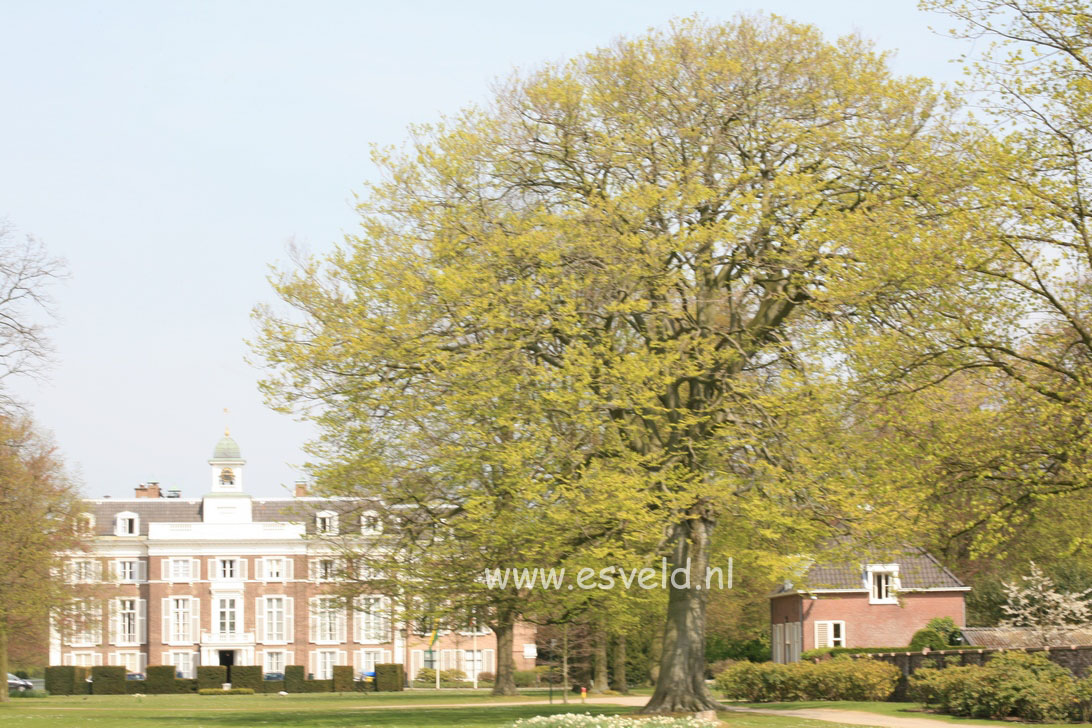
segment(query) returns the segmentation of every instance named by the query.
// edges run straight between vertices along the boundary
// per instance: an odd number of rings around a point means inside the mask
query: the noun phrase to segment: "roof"
[[[1063,645],[1092,646],[1092,629],[1077,627],[1045,638],[1042,634],[1029,628],[1013,627],[966,627],[961,629],[966,644],[979,647],[1000,649],[1015,648],[1044,647],[1046,642],[1053,645]]]
[[[224,437],[219,440],[214,449],[211,460],[241,460],[241,452],[237,443],[229,434],[225,433]]]
[[[898,564],[898,577],[902,591],[925,590],[965,590],[969,588],[925,550],[915,547],[905,547],[896,553],[870,551],[860,551],[858,560],[842,562],[813,562],[798,582],[786,581],[771,596],[777,596],[805,591],[821,593],[825,591],[865,591],[863,569],[866,564],[889,563]]]
[[[115,516],[123,512],[134,512],[139,518],[140,535],[147,536],[149,523],[168,522],[172,523],[199,522],[203,519],[201,499],[149,498],[132,499],[107,499],[86,501],[88,511],[94,518],[94,536],[110,536],[114,534]],[[340,531],[345,534],[360,530],[359,514],[370,509],[371,501],[354,499],[310,497],[312,498],[252,499],[252,514],[254,522],[289,522],[304,523],[309,534],[315,531],[315,514],[321,511],[333,511],[341,516]]]

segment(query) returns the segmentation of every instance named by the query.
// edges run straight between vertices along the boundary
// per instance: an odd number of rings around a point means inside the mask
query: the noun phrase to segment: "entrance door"
[[[227,675],[226,680],[228,683],[232,683],[232,667],[234,664],[235,654],[235,650],[219,650],[219,664],[226,667],[226,671]]]

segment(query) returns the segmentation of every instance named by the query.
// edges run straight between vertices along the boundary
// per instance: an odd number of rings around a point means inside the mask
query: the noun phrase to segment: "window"
[[[192,652],[177,652],[171,651],[168,655],[169,664],[173,665],[176,670],[176,677],[193,679],[191,678],[195,677],[194,670],[194,661]]]
[[[332,511],[322,511],[316,514],[316,532],[320,534],[333,535],[337,534],[338,530],[338,517],[336,513]]]
[[[139,518],[137,514],[133,512],[121,512],[116,515],[115,528],[115,534],[120,537],[133,536],[139,535]]]
[[[197,579],[197,570],[195,567],[195,560],[190,558],[171,558],[166,563],[165,572],[169,581],[192,581]]]
[[[337,651],[333,650],[320,650],[317,654],[317,662],[315,675],[315,679],[320,679],[327,680],[333,677],[332,669],[337,663]]]
[[[316,597],[311,600],[311,641],[318,643],[337,643],[344,642],[345,632],[345,613],[340,607],[336,597]]]
[[[218,577],[223,580],[235,580],[238,576],[238,567],[236,559],[220,559],[218,563]]]
[[[483,650],[464,650],[464,671],[470,680],[476,680],[478,674],[484,671],[484,665]]]
[[[94,582],[99,580],[100,572],[100,566],[98,561],[91,559],[78,559],[70,562],[70,581],[80,583]]]
[[[866,570],[866,587],[869,591],[869,604],[897,604],[897,593],[899,589],[898,564],[874,564],[868,566]]]
[[[72,628],[68,645],[75,646],[97,646],[101,640],[101,606],[90,600],[80,600],[75,603]]]
[[[141,658],[142,658],[141,652],[120,652],[115,654],[117,655],[116,664],[124,667],[127,673],[139,673],[144,672]]]
[[[380,650],[362,650],[360,653],[360,671],[363,673],[374,673],[376,664],[382,659]]]
[[[277,580],[285,578],[285,573],[284,558],[278,558],[270,557],[264,559],[264,565],[263,578],[267,580]]]
[[[117,635],[119,643],[132,644],[138,642],[138,634],[137,625],[138,621],[137,604],[137,599],[119,599],[117,602],[118,614],[118,631]]]
[[[285,666],[285,653],[282,651],[266,651],[264,654],[264,672],[272,672],[283,673]]]
[[[815,648],[838,647],[846,647],[845,632],[845,621],[817,621],[815,624]]]
[[[281,597],[264,597],[264,625],[265,633],[262,639],[267,642],[273,642],[286,641],[285,626],[285,599]]]
[[[387,617],[387,600],[379,596],[362,596],[357,599],[355,616],[356,620],[356,641],[360,643],[382,643],[390,640],[390,634],[389,621]]]
[[[197,641],[193,626],[195,612],[192,597],[171,597],[166,599],[169,629],[167,633],[170,642],[177,643],[192,643]]]
[[[218,629],[220,639],[230,640],[235,638],[238,621],[238,600],[234,597],[220,597],[216,599],[217,611],[216,622]]]
[[[373,511],[367,511],[360,516],[361,534],[380,534],[382,531],[382,524],[379,515]]]
[[[336,559],[332,558],[321,558],[311,560],[311,580],[323,582],[328,581],[335,581],[338,577],[338,564]]]
[[[76,516],[75,526],[75,530],[78,535],[85,536],[91,536],[94,534],[95,520],[94,515],[87,513],[83,513]]]
[[[143,570],[141,566],[141,562],[137,560],[121,560],[114,563],[114,573],[116,581],[127,583],[143,582]]]

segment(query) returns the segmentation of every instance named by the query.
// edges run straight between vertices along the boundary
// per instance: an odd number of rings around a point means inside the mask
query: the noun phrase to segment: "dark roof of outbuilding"
[[[134,512],[139,518],[140,535],[147,536],[149,523],[167,522],[171,523],[198,522],[202,520],[202,499],[139,498],[135,499],[108,499],[87,501],[87,510],[94,518],[94,536],[109,536],[114,534],[116,515],[123,512]],[[307,498],[252,499],[252,514],[254,522],[287,522],[304,523],[309,534],[315,531],[315,514],[321,511],[332,511],[340,515],[340,531],[345,534],[360,530],[359,514],[369,509],[370,501],[359,499],[305,497]]]
[[[929,589],[956,589],[965,590],[966,586],[953,574],[923,549],[908,546],[895,553],[868,551],[861,552],[856,560],[830,563],[813,562],[798,582],[785,582],[774,592],[773,596],[795,593],[799,591],[820,592],[826,591],[865,590],[862,568],[866,564],[898,564],[898,574],[901,590],[906,591]]]

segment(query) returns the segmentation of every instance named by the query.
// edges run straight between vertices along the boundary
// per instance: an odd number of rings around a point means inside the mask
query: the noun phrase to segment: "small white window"
[[[264,559],[264,579],[269,580],[278,580],[284,578],[284,559],[279,557],[268,557]]]
[[[237,578],[238,574],[238,565],[236,559],[220,559],[218,565],[218,577],[222,580],[233,580]]]
[[[116,515],[115,530],[116,535],[120,537],[137,536],[140,530],[139,517],[136,513],[130,512],[121,512]]]
[[[846,647],[845,630],[845,621],[817,621],[815,624],[815,648]]]
[[[375,535],[382,533],[382,522],[378,514],[373,511],[365,511],[360,518],[361,533],[365,535]]]
[[[869,592],[869,604],[898,604],[897,594],[900,588],[898,568],[898,564],[872,564],[865,569],[865,585]]]
[[[266,651],[264,654],[264,666],[265,672],[272,672],[283,673],[285,666],[285,655],[284,651]]]
[[[336,513],[332,511],[321,511],[316,514],[316,532],[320,534],[331,535],[336,535],[338,532],[338,517]]]
[[[338,563],[336,559],[332,558],[320,558],[311,560],[311,580],[321,582],[335,581],[338,576]]]
[[[170,581],[190,581],[196,578],[194,570],[194,560],[190,558],[170,558],[167,563],[167,573]]]

